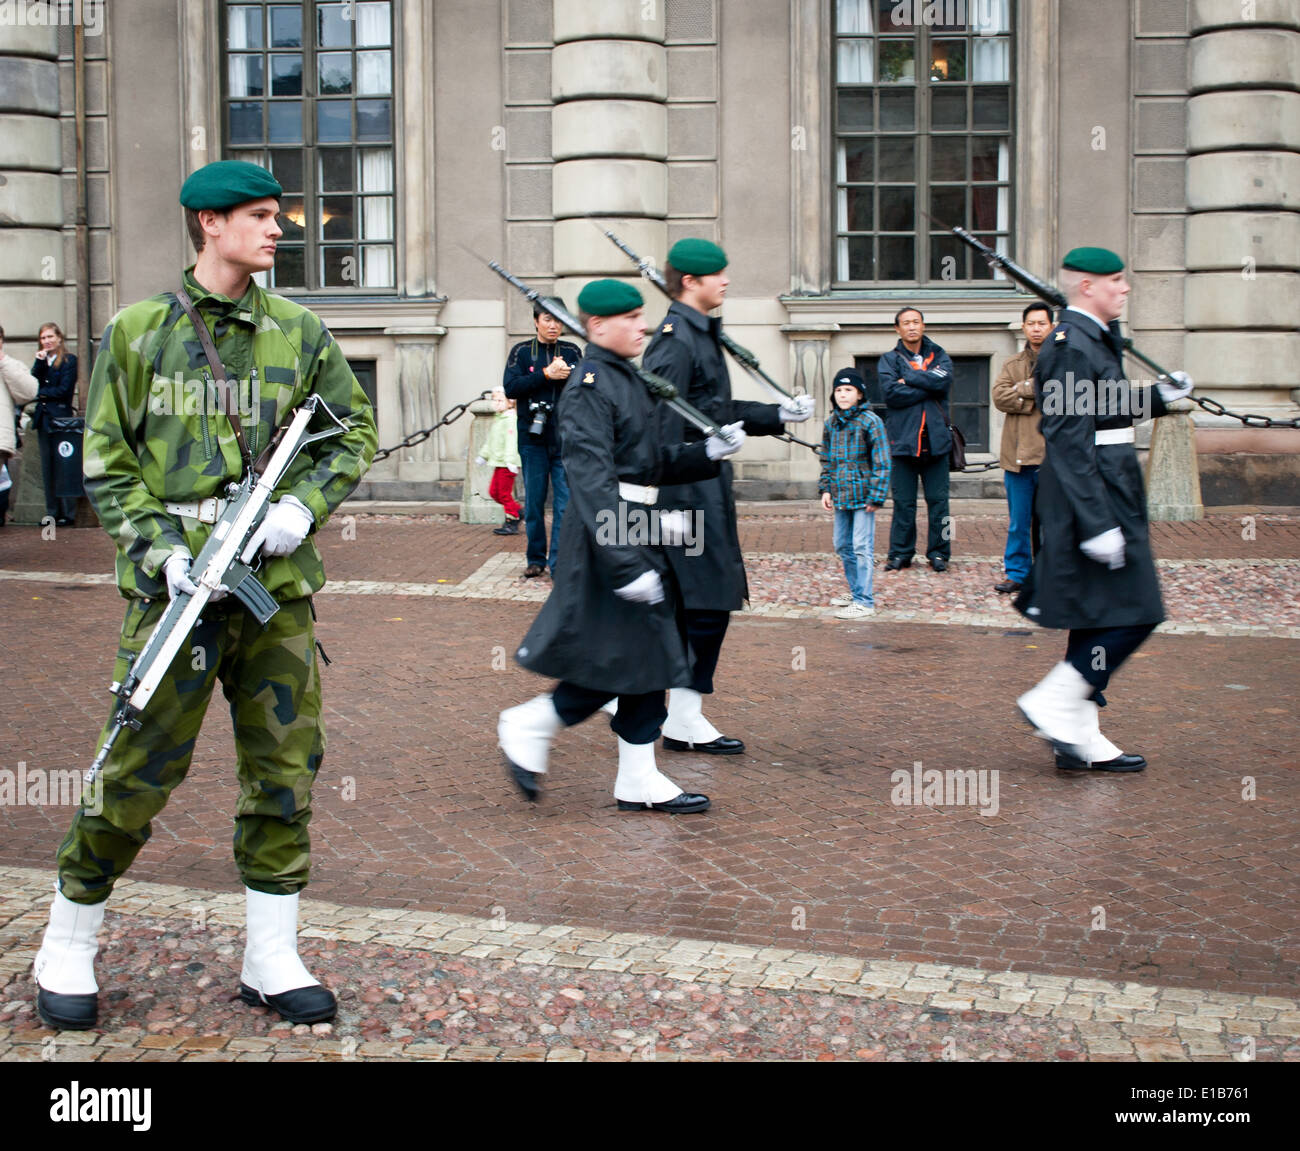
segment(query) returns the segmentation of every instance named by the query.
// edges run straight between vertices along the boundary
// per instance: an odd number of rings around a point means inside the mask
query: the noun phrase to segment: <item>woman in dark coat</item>
[[[1037,355],[1035,386],[1046,449],[1034,510],[1042,526],[1041,548],[1015,606],[1030,619],[1046,627],[1070,629],[1066,658],[1017,702],[1023,716],[1055,747],[1057,767],[1068,770],[1141,771],[1147,764],[1141,755],[1126,755],[1099,732],[1098,709],[1111,676],[1165,617],[1149,538],[1144,485],[1134,446],[1134,422],[1168,413],[1167,405],[1191,392],[1191,380],[1182,372],[1149,388],[1132,384],[1124,377],[1118,321],[1129,289],[1119,256],[1104,249],[1081,248],[1066,254],[1061,280],[1071,303]]]
[[[67,352],[62,331],[56,323],[48,322],[39,329],[40,350],[36,354],[31,373],[39,383],[33,425],[38,433],[46,513],[59,526],[73,524],[75,516],[75,498],[55,496],[54,430],[50,421],[55,418],[72,416],[77,380],[77,357]]]
[[[641,294],[628,284],[606,279],[586,286],[578,303],[592,341],[565,388],[559,406],[560,441],[571,494],[562,529],[554,589],[516,653],[521,666],[561,681],[553,692],[501,713],[498,735],[513,779],[528,800],[537,800],[552,738],[561,728],[581,722],[617,696],[619,708],[611,726],[619,738],[619,767],[614,793],[621,810],[654,809],[676,814],[706,810],[708,796],[687,794],[656,769],[653,745],[666,718],[665,689],[690,682],[681,615],[681,594],[666,555],[666,525],[658,501],[657,486],[717,476],[721,457],[737,452],[745,437],[737,430],[732,443],[715,436],[692,444],[662,442],[658,436],[655,403],[627,360],[640,352],[645,336]],[[674,521],[674,538],[684,543],[694,532]]]

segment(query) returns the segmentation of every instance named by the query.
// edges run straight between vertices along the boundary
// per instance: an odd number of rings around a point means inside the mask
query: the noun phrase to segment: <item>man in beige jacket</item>
[[[1040,417],[1035,400],[1033,373],[1038,351],[1053,327],[1050,309],[1045,303],[1035,302],[1025,308],[1022,317],[1022,328],[1027,340],[1025,349],[1004,364],[993,386],[993,401],[996,408],[1006,414],[1002,434],[1000,458],[1009,509],[1010,520],[1004,558],[1005,578],[994,586],[1002,594],[1017,593],[1028,575],[1032,561],[1031,532],[1033,506],[1039,467],[1044,457],[1044,439],[1039,429]]]
[[[38,389],[38,382],[24,364],[4,351],[4,330],[0,327],[0,527],[4,524],[8,509],[9,490],[13,484],[5,467],[17,449],[15,419],[17,410],[34,399]]]

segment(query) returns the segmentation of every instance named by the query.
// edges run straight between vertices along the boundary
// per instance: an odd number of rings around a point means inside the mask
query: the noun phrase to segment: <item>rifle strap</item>
[[[232,426],[243,460],[245,469],[252,471],[253,461],[237,412],[237,406],[225,367],[218,354],[206,324],[200,315],[187,291],[183,287],[176,292],[176,297],[191,322],[213,375],[214,381],[224,412]]]

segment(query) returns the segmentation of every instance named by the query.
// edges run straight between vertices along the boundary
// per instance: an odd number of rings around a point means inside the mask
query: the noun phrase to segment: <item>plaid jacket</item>
[[[883,503],[888,492],[891,473],[890,447],[883,422],[872,411],[865,400],[848,410],[834,409],[825,422],[822,445],[822,467],[818,486],[819,493],[829,493],[837,510],[852,510]]]

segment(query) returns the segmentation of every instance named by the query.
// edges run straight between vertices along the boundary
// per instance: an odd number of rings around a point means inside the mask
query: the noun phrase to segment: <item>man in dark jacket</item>
[[[687,632],[693,659],[690,683],[672,691],[664,731],[664,749],[701,751],[714,754],[738,754],[744,751],[743,741],[722,735],[702,714],[702,696],[713,692],[713,678],[732,610],[740,610],[749,595],[737,528],[731,464],[724,461],[718,478],[676,486],[665,494],[665,506],[703,515],[703,547],[694,554],[674,548],[669,557],[685,597]],[[728,259],[718,244],[692,237],[678,242],[671,249],[663,272],[674,300],[644,356],[645,367],[675,384],[684,398],[720,425],[741,421],[748,435],[779,435],[784,423],[808,420],[813,410],[812,397],[802,396],[778,404],[734,401],[720,339],[721,323],[707,313],[722,305],[729,282],[724,270]],[[660,409],[661,437],[667,443],[698,440],[701,434],[667,406]]]
[[[887,403],[885,423],[891,445],[893,513],[886,570],[894,571],[910,566],[916,548],[916,511],[918,479],[923,485],[927,506],[928,534],[926,555],[935,572],[944,572],[951,557],[949,521],[949,459],[952,443],[948,425],[948,397],[953,375],[952,361],[944,350],[924,335],[925,325],[920,309],[908,306],[896,313],[895,326],[900,342],[878,360],[877,375]]]
[[[1130,286],[1123,275],[1123,261],[1114,253],[1100,248],[1077,248],[1065,255],[1061,282],[1070,303],[1039,353],[1034,373],[1046,451],[1039,478],[1036,509],[1042,526],[1042,546],[1015,606],[1030,619],[1046,627],[1070,629],[1066,658],[1017,702],[1022,715],[1056,750],[1056,766],[1066,770],[1142,771],[1147,762],[1139,755],[1126,755],[1100,733],[1098,709],[1111,676],[1165,617],[1149,541],[1144,485],[1134,446],[1134,422],[1167,413],[1168,405],[1192,392],[1192,379],[1180,371],[1150,387],[1131,384],[1124,376],[1119,318]]]
[[[667,528],[658,498],[658,486],[716,477],[720,459],[739,450],[745,438],[737,423],[729,431],[730,440],[717,436],[687,444],[658,437],[656,404],[628,361],[642,351],[645,329],[640,291],[623,282],[600,279],[584,287],[577,304],[591,340],[559,403],[560,436],[572,494],[555,587],[516,653],[525,668],[561,680],[553,692],[501,712],[498,733],[511,775],[526,799],[537,800],[552,740],[561,728],[581,722],[617,696],[619,705],[611,726],[618,737],[619,765],[614,791],[620,810],[658,810],[675,814],[702,811],[709,806],[708,796],[688,794],[656,769],[654,747],[666,714],[664,690],[690,680],[680,618],[680,592],[662,540]]]
[[[561,524],[569,493],[556,427],[555,406],[567,379],[582,353],[574,343],[559,340],[562,325],[538,305],[533,307],[536,337],[516,344],[509,354],[502,384],[507,397],[516,400],[518,444],[525,489],[524,512],[527,537],[525,577],[534,578],[555,567]],[[552,529],[549,554],[544,511],[549,486],[553,491]]]

